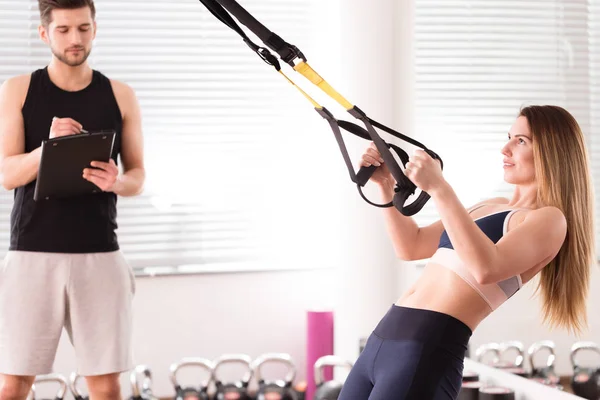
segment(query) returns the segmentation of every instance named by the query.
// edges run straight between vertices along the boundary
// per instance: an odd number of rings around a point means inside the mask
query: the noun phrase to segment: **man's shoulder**
[[[29,85],[31,78],[31,74],[22,74],[15,76],[11,77],[5,80],[2,85],[5,89],[13,91],[14,90],[20,90],[24,88],[27,89]]]
[[[9,78],[3,82],[0,88],[0,92],[5,96],[9,97],[15,101],[19,100],[22,104],[23,103],[27,94],[29,86],[31,79],[31,74],[22,74]]]
[[[136,96],[133,88],[129,85],[121,81],[114,79],[109,79],[111,84],[114,95],[118,105],[121,110],[123,118],[125,118],[135,109],[137,102]]]
[[[113,90],[117,96],[124,96],[128,97],[133,95],[135,94],[133,88],[125,82],[114,79],[109,79],[109,80],[113,89]]]

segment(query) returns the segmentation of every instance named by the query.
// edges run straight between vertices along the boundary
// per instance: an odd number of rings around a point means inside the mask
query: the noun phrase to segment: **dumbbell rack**
[[[464,370],[474,372],[479,375],[479,380],[490,386],[499,386],[508,388],[514,391],[516,400],[537,400],[541,399],[548,400],[582,400],[582,398],[568,392],[558,390],[505,371],[475,361],[469,358],[465,358],[464,363]]]

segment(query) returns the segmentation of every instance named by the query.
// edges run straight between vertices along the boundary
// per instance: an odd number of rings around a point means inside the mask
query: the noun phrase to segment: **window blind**
[[[264,175],[276,146],[281,151],[281,108],[277,106],[297,96],[293,89],[246,47],[237,34],[227,28],[197,1],[181,0],[96,0],[98,31],[89,61],[91,66],[112,78],[126,82],[135,90],[142,110],[147,180],[143,196],[118,199],[119,240],[124,253],[138,273],[154,273],[219,268],[260,260],[269,247],[260,220],[259,206],[264,202],[262,190],[268,182]],[[39,14],[37,0],[18,1],[0,0],[0,83],[11,76],[26,73],[45,66],[50,60],[50,51],[38,36]],[[312,24],[310,0],[246,0],[243,5],[274,31],[282,30],[282,36],[309,41]],[[2,191],[0,198],[0,251],[5,252],[9,239],[9,219],[13,193]],[[300,108],[294,117],[304,118],[307,112]],[[288,126],[285,135],[293,135],[293,127]]]
[[[439,153],[445,162],[444,174],[467,207],[485,198],[498,196],[511,197],[513,186],[504,183],[501,149],[507,139],[507,134],[521,107],[531,104],[553,104],[565,107],[576,117],[586,135],[593,166],[593,176],[597,183],[600,177],[600,153],[598,139],[600,132],[600,83],[599,76],[600,0],[530,0],[524,1],[416,0],[415,19],[416,129],[423,142]],[[416,217],[420,225],[433,222],[440,218],[432,201]]]

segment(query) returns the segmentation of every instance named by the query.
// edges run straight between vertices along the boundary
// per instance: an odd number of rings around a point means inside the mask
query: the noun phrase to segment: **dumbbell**
[[[576,363],[575,358],[577,353],[584,350],[590,350],[599,354],[600,354],[600,348],[596,343],[582,341],[574,343],[571,349],[570,359],[573,369],[573,376],[571,382],[572,389],[575,394],[586,399],[592,400],[596,400],[600,398],[600,367],[586,367],[580,366]]]
[[[243,354],[224,354],[214,361],[214,366],[212,378],[216,386],[216,393],[214,397],[215,400],[251,400],[248,390],[249,383],[253,375],[251,367],[252,360],[251,360],[250,356]],[[218,378],[217,373],[218,367],[226,363],[233,364],[244,364],[248,370],[239,381],[231,382],[224,382]]]
[[[158,397],[154,396],[152,392],[152,376],[150,368],[146,365],[138,365],[135,369],[131,371],[130,376],[130,380],[132,396],[131,395],[130,400],[158,400]],[[141,389],[138,379],[139,374],[144,376],[141,387]]]
[[[522,377],[527,377],[528,375],[527,371],[523,368],[524,356],[525,352],[523,343],[519,341],[508,341],[500,343],[499,347],[500,361],[495,367]],[[515,361],[507,361],[504,355],[511,350],[517,350],[517,355]]]
[[[319,358],[314,365],[314,380],[316,388],[314,396],[314,400],[337,400],[342,389],[344,383],[333,380],[325,381],[323,368],[328,366],[333,367],[342,367],[350,370],[353,366],[353,363],[340,357],[333,355],[327,355]]]
[[[528,350],[529,360],[532,370],[531,369],[530,379],[534,380],[540,383],[558,388],[560,379],[554,369],[555,357],[555,345],[553,341],[547,340],[536,342],[531,345]],[[545,366],[537,366],[534,359],[536,354],[543,350],[548,350],[549,354]]]
[[[56,382],[60,385],[53,400],[63,400],[68,389],[68,383],[66,378],[60,374],[54,373],[36,377],[33,384],[29,395],[31,400],[35,400],[36,398],[35,392],[36,388],[36,384],[38,386],[43,383]]]
[[[212,361],[202,358],[195,357],[191,358],[183,358],[180,362],[174,363],[170,366],[170,378],[176,393],[175,400],[209,400],[208,389],[213,373],[214,367]],[[186,367],[199,367],[209,371],[210,375],[208,382],[202,383],[196,387],[182,387],[177,380],[177,374],[180,369]]]
[[[296,367],[290,355],[283,353],[268,353],[260,356],[251,363],[251,368],[259,386],[257,394],[256,400],[297,400],[298,396],[291,386],[296,374]],[[268,381],[262,378],[261,368],[265,363],[276,362],[286,364],[289,368],[284,380]]]
[[[89,400],[89,395],[85,396],[80,390],[77,384],[81,378],[82,377],[75,372],[72,372],[69,379],[69,387],[75,400]]]

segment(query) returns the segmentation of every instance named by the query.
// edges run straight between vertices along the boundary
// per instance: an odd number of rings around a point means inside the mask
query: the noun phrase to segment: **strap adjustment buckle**
[[[302,59],[304,61],[302,62],[307,62],[307,59],[300,49],[294,45],[288,43],[287,48],[289,52],[289,53],[286,57],[282,58],[284,62],[285,62],[291,66],[291,67],[295,67],[294,60],[298,58]]]

